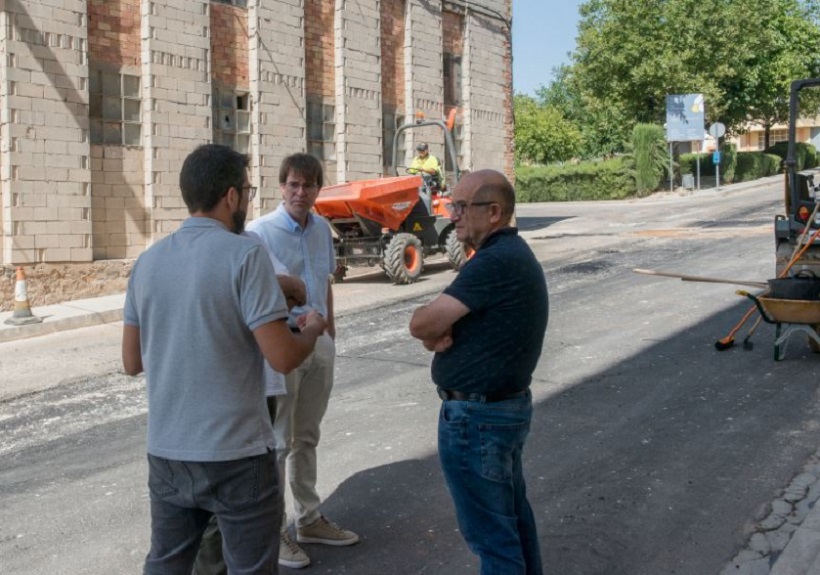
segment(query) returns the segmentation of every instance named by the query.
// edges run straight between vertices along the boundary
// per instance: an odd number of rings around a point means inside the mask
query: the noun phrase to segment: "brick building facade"
[[[492,167],[512,174],[511,0],[484,0],[479,4],[454,0],[6,0],[0,24],[0,265],[130,259],[175,229],[187,214],[176,184],[182,160],[197,144],[223,142],[251,156],[251,183],[259,188],[249,218],[271,211],[279,200],[277,173],[281,158],[295,151],[308,151],[323,159],[329,183],[376,177],[390,172],[392,139],[396,127],[421,111],[429,118],[444,118],[451,108],[457,108],[456,138],[461,169]],[[427,140],[438,157],[444,157],[444,136],[431,128],[409,132],[401,148],[406,164],[416,143]]]

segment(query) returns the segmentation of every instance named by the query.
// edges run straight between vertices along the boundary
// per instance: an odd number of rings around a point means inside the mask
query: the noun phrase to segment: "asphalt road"
[[[717,352],[712,344],[727,333],[748,307],[730,285],[686,282],[631,273],[634,267],[760,281],[774,276],[772,220],[780,208],[780,180],[770,180],[770,186],[621,202],[525,205],[518,210],[518,224],[544,266],[550,291],[550,321],[542,358],[534,377],[535,415],[525,463],[531,501],[536,511],[547,573],[559,575],[717,575],[743,546],[773,500],[803,466],[819,445],[818,361],[801,337],[792,338],[783,363],[772,360],[773,329],[765,324],[754,334],[755,349]],[[118,374],[119,326],[113,325],[0,345],[3,385],[13,385],[13,378],[40,378],[42,390],[0,402],[0,572],[26,575],[138,573],[148,547],[149,523],[146,481],[144,380]],[[324,426],[320,455],[320,491],[326,498],[323,511],[333,520],[360,533],[363,542],[347,549],[308,545],[314,574],[476,574],[478,565],[461,540],[437,462],[434,431],[439,403],[429,379],[429,354],[406,333],[410,312],[454,278],[446,266],[433,264],[419,284],[396,288],[376,274],[357,277],[337,286],[339,340],[336,385]]]

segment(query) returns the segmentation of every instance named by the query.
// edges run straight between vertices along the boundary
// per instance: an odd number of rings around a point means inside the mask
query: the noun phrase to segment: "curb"
[[[6,319],[11,317],[14,312],[6,312],[0,313],[0,343],[41,336],[62,331],[122,321],[125,293],[113,295],[72,301],[61,304],[32,308],[32,314],[43,319],[42,323],[17,326],[8,325],[4,323]]]
[[[808,575],[820,573],[820,506],[814,506],[804,520],[793,534],[784,550],[776,560],[769,575]]]

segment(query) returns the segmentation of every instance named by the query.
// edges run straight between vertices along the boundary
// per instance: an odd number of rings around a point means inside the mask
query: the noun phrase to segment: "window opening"
[[[141,80],[139,76],[100,70],[91,70],[89,80],[89,98],[90,139],[92,144],[127,146],[142,146],[141,135],[142,123]]]
[[[307,101],[307,135],[308,153],[322,161],[336,161],[335,129],[335,106],[326,104],[322,98],[313,98],[309,97]]]
[[[247,8],[247,0],[212,0],[213,2],[225,4],[243,8]]]
[[[389,110],[383,114],[383,165],[386,171],[393,168],[392,162],[393,158],[393,142],[397,129],[404,124],[404,116]],[[400,138],[397,144],[397,161],[401,163],[405,159],[406,147],[406,132]]]
[[[250,152],[250,138],[251,126],[250,122],[251,102],[248,93],[216,88],[215,87],[212,100],[213,104],[213,127],[214,131],[213,142],[228,146],[241,153],[246,154]]]

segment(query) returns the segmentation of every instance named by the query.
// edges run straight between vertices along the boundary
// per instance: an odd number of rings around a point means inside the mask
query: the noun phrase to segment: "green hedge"
[[[609,160],[547,166],[516,166],[516,196],[518,202],[576,201],[618,199],[636,196],[635,170],[629,164],[630,158],[615,158]],[[777,155],[761,152],[736,152],[733,146],[727,146],[721,152],[721,181],[727,184],[752,180],[777,174],[780,170],[781,158]],[[678,163],[681,174],[696,173],[696,154],[682,154]],[[700,154],[700,174],[705,177],[715,177],[715,171],[711,153]],[[816,161],[816,151],[814,146],[802,144],[804,167],[812,167],[807,162]]]
[[[733,182],[742,182],[775,175],[780,171],[781,160],[779,156],[772,154],[761,152],[739,152],[737,156],[737,162]]]
[[[697,157],[700,156],[700,175],[706,177],[715,177],[715,167],[712,161],[712,152],[698,154],[692,153],[682,154],[679,158],[680,174],[697,174]],[[724,171],[722,165],[721,170],[721,177],[723,178]],[[722,160],[721,164],[723,164],[724,157]]]
[[[727,183],[731,183],[734,179],[737,162],[738,152],[733,144],[726,144],[721,149],[720,174],[721,181]],[[684,154],[680,156],[679,163],[680,173],[683,174],[689,173],[696,174],[697,170],[696,162],[697,154]],[[710,153],[700,154],[700,175],[707,177],[715,177],[715,166],[712,160],[714,154]]]
[[[781,157],[763,152],[736,152],[732,150],[728,152],[724,150],[721,156],[721,181],[727,183],[748,181],[777,174],[780,169]],[[679,160],[681,174],[697,174],[697,154],[682,154]],[[700,174],[705,177],[715,177],[715,167],[712,162],[712,153],[700,154]]]
[[[798,171],[808,168],[815,168],[818,164],[818,153],[815,146],[807,143],[797,142],[795,145],[795,152]],[[785,161],[788,151],[788,142],[778,142],[766,150],[766,153],[775,154]]]
[[[621,157],[609,160],[566,165],[537,167],[533,166],[519,166],[516,170],[516,198],[520,202],[573,201],[615,199],[620,199],[636,195],[635,179],[625,167]]]

